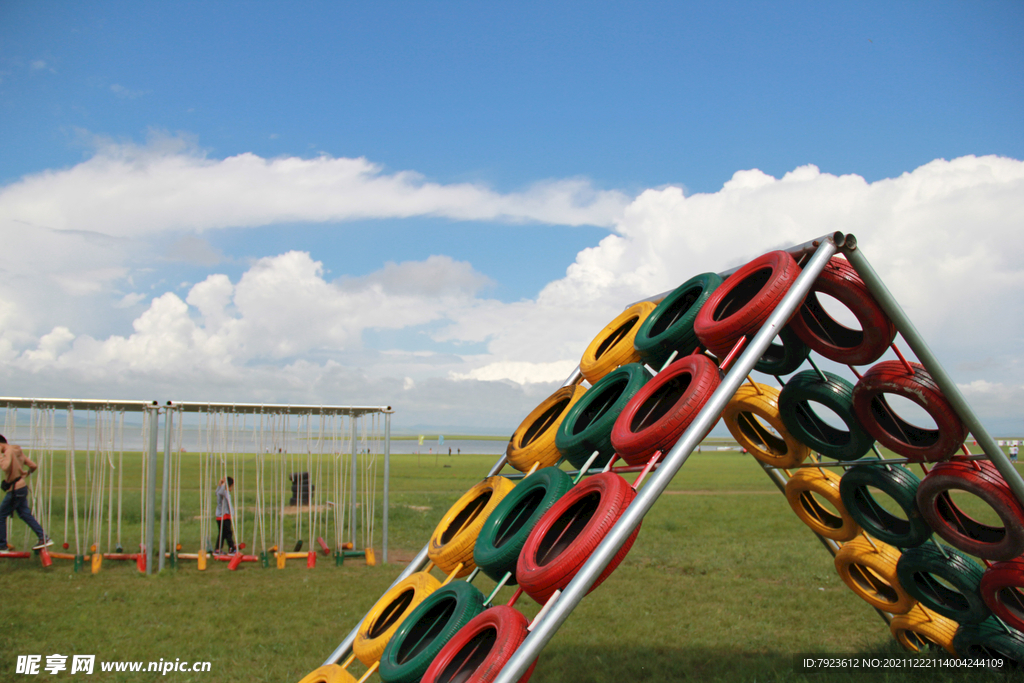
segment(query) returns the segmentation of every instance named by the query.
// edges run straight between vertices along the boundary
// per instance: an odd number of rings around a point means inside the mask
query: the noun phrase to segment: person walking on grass
[[[234,480],[229,476],[221,479],[216,490],[217,501],[216,518],[218,529],[218,534],[215,553],[220,553],[222,547],[226,542],[229,554],[234,554],[236,550],[232,526],[233,508],[231,496]]]
[[[38,469],[37,464],[24,454],[20,446],[13,444],[8,444],[6,439],[0,434],[0,487],[6,494],[0,505],[0,552],[8,550],[6,534],[7,522],[8,517],[15,513],[24,521],[37,536],[38,542],[32,549],[39,550],[52,544],[52,540],[47,537],[42,527],[32,514],[29,502],[29,490],[26,478]]]

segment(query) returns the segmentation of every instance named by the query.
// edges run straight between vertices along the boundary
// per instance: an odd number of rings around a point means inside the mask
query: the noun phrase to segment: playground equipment
[[[73,561],[76,571],[88,565],[95,574],[106,561],[134,561],[143,573],[193,559],[202,570],[210,559],[225,561],[235,570],[245,561],[283,567],[288,559],[303,559],[311,569],[318,555],[333,556],[336,566],[355,556],[375,564],[376,520],[380,504],[383,558],[387,562],[388,489],[390,458],[390,407],[314,406],[268,404],[172,403],[58,399],[0,398],[0,407],[5,408],[4,434],[27,450],[41,467],[31,486],[32,506],[49,535],[62,541],[60,549],[39,554],[45,566],[53,559]],[[213,494],[220,479],[234,479],[231,515],[238,551],[230,554],[211,554],[218,527],[213,518]],[[162,469],[157,466],[161,417],[164,429]],[[23,439],[24,420],[19,420],[18,409],[29,411],[29,434]],[[0,553],[0,559],[30,557],[29,552]],[[138,534],[138,543],[126,541],[129,532]],[[159,542],[155,538],[159,504]]]
[[[1024,481],[988,433],[860,251],[854,236],[836,233],[790,249],[768,253],[731,272],[698,275],[673,291],[630,306],[597,336],[564,386],[534,409],[511,437],[506,455],[443,518],[429,542],[358,625],[303,683],[356,680],[346,669],[357,656],[367,668],[363,681],[378,669],[383,681],[527,681],[542,649],[584,596],[606,579],[632,545],[647,512],[720,417],[785,496],[792,509],[821,540],[846,585],[879,612],[898,642],[911,652],[934,646],[966,658],[996,654],[1024,666],[1024,572]],[[968,517],[950,492],[970,493],[998,514],[1002,527]],[[935,428],[920,428],[892,408],[895,396],[913,402],[933,420]],[[524,591],[544,606],[531,625],[513,606]],[[858,330],[839,322],[822,301],[835,298],[857,319]],[[488,597],[469,584],[480,570],[500,583]],[[815,355],[850,369],[856,383],[819,368]],[[508,605],[490,606],[501,586],[520,583]],[[526,476],[516,487],[499,474],[507,462]],[[904,517],[881,506],[871,490],[891,495]],[[753,381],[752,369],[775,378],[782,389]],[[895,342],[898,333],[920,362],[908,362]],[[972,456],[963,442],[971,432],[985,454]],[[832,411],[837,419],[823,420],[813,404]],[[443,585],[429,572],[436,565],[447,575]],[[900,456],[885,459],[875,441]],[[632,486],[619,475],[641,471]],[[577,470],[568,474],[556,466],[565,460]],[[897,360],[879,360],[891,349]]]

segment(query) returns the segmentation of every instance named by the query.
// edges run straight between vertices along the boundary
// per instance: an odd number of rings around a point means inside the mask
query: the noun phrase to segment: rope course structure
[[[137,402],[65,399],[0,398],[4,414],[4,433],[10,442],[19,443],[40,467],[31,487],[31,505],[47,532],[61,540],[60,549],[36,551],[45,567],[55,559],[73,561],[76,572],[88,565],[93,573],[101,571],[104,561],[134,561],[145,574],[192,559],[202,571],[211,559],[225,561],[233,571],[246,561],[283,568],[289,559],[304,559],[307,567],[315,567],[318,554],[333,558],[336,566],[355,556],[375,565],[374,544],[379,543],[387,563],[388,493],[391,407],[385,406],[322,406],[278,404]],[[216,490],[223,481],[228,522],[215,520]],[[16,548],[0,553],[0,559],[28,559],[33,554]],[[164,427],[162,469],[158,466],[161,419]],[[30,547],[27,529],[19,547]]]
[[[357,658],[365,668],[360,682],[376,673],[386,683],[477,681],[527,682],[543,648],[585,595],[607,579],[632,546],[647,512],[719,419],[783,493],[790,507],[826,547],[843,582],[880,614],[896,640],[909,651],[936,649],[963,657],[999,656],[1024,668],[1024,481],[984,427],[864,256],[852,234],[834,233],[795,247],[766,254],[733,271],[699,274],[674,290],[631,305],[603,329],[584,352],[578,369],[528,416],[511,437],[506,454],[441,519],[429,542],[326,660],[299,683],[343,683],[357,679],[348,669]],[[543,607],[531,623],[513,606],[524,592]],[[481,571],[499,583],[487,597],[471,583]],[[850,371],[855,383],[821,368],[822,359]],[[507,604],[493,604],[505,584],[519,585]],[[920,427],[907,409],[925,414],[935,428]],[[751,371],[773,377],[779,386],[753,381]],[[970,433],[984,453],[973,455],[964,443]],[[898,511],[878,501],[877,490],[892,498]],[[978,506],[992,512],[981,521],[974,516]],[[898,455],[886,459],[876,443]],[[506,463],[520,473],[501,476]],[[632,485],[621,475],[640,472]]]

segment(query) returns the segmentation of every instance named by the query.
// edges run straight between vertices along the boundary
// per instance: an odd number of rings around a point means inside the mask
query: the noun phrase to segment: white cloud
[[[263,158],[250,153],[212,160],[180,138],[157,138],[146,146],[107,143],[90,159],[71,168],[30,175],[0,190],[0,226],[16,221],[24,225],[91,231],[108,236],[131,237],[168,231],[194,232],[226,227],[248,227],[300,221],[319,222],[374,218],[399,218],[415,216],[436,216],[462,220],[538,221],[557,224],[611,226],[628,200],[622,193],[596,190],[585,180],[572,179],[541,182],[521,192],[501,194],[483,186],[466,183],[447,185],[428,181],[413,171],[388,172],[364,158]]]
[[[768,250],[802,242],[837,230],[855,234],[865,254],[957,381],[988,419],[1009,425],[1024,395],[1021,356],[1024,318],[1019,294],[1024,284],[1024,162],[994,157],[937,160],[896,178],[869,183],[856,175],[832,176],[807,165],[776,179],[757,170],[739,171],[719,192],[687,196],[676,187],[645,191],[623,209],[620,195],[599,193],[576,181],[547,183],[523,194],[501,195],[475,185],[438,185],[408,173],[389,174],[363,159],[263,159],[250,155],[211,161],[171,140],[166,147],[113,148],[72,169],[33,176],[0,190],[0,228],[10,244],[0,291],[0,372],[8,385],[24,395],[67,394],[136,398],[393,404],[413,421],[513,426],[572,370],[592,336],[630,302],[671,289],[698,272],[726,270]],[[72,324],[71,306],[33,299],[37,283],[53,282],[93,303],[89,292],[113,288],[141,253],[160,259],[148,239],[162,233],[188,236],[163,254],[193,255],[197,265],[209,244],[194,234],[202,230],[295,221],[430,214],[485,220],[538,220],[614,224],[614,233],[579,253],[562,278],[550,283],[533,299],[507,303],[485,297],[490,282],[471,265],[439,254],[420,261],[386,264],[369,275],[328,280],[315,254],[292,251],[258,260],[234,278],[213,271],[183,294],[158,291],[127,333],[83,333]],[[366,331],[393,331],[388,347],[366,348]],[[139,306],[142,295],[120,293],[118,301]]]
[[[559,383],[564,381],[574,370],[578,364],[576,360],[565,360],[546,363],[514,362],[496,362],[476,368],[466,373],[452,372],[452,378],[460,380],[472,380],[493,381],[507,380],[520,384],[545,383]]]

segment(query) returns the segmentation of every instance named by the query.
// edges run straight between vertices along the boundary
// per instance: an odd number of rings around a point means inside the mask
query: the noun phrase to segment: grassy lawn
[[[705,450],[692,456],[647,517],[631,553],[609,580],[584,600],[542,654],[532,681],[846,681],[948,681],[1001,680],[987,673],[921,671],[821,674],[796,672],[793,657],[808,653],[894,654],[899,652],[879,615],[842,584],[827,553],[749,455]],[[402,563],[419,550],[446,509],[488,470],[494,457],[472,455],[419,461],[414,454],[392,457],[390,524],[391,564],[372,567],[352,558],[339,568],[324,559],[312,571],[294,559],[282,571],[245,563],[236,573],[217,561],[201,573],[192,561],[149,578],[139,574],[132,565],[107,562],[100,574],[74,573],[66,560],[44,571],[35,559],[0,561],[0,580],[6,588],[0,619],[6,642],[0,656],[0,680],[21,680],[13,673],[18,654],[96,654],[98,660],[180,660],[212,662],[212,673],[168,673],[166,681],[294,682],[319,665],[401,571]],[[95,681],[142,681],[166,678],[144,673],[97,673]],[[531,618],[539,608],[525,595],[516,605]],[[494,584],[481,575],[476,584],[487,594]],[[13,541],[19,542],[24,525],[16,520]],[[507,602],[514,590],[505,587],[496,599]],[[194,516],[192,503],[183,504],[184,516]],[[198,490],[184,493],[182,500],[200,496]]]

